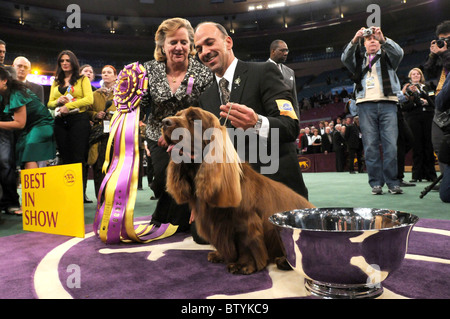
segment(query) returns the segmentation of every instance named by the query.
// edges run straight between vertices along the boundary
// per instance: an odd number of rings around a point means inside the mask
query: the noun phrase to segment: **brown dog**
[[[163,134],[171,152],[171,159],[167,172],[167,190],[178,204],[188,203],[195,214],[195,220],[198,234],[218,250],[208,254],[209,262],[224,262],[228,264],[228,271],[235,274],[249,274],[263,269],[271,262],[276,262],[280,269],[290,269],[285,259],[284,250],[275,226],[270,223],[268,217],[276,213],[294,209],[315,207],[307,200],[284,185],[258,173],[247,163],[240,163],[238,156],[227,134],[227,130],[212,113],[193,106],[163,120]],[[190,133],[190,138],[186,135],[179,137],[181,132]],[[208,135],[208,129],[214,133]],[[183,130],[173,131],[178,128]]]

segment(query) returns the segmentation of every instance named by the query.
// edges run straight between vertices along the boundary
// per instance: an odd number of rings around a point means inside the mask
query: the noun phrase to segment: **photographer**
[[[450,203],[450,120],[447,119],[450,118],[450,77],[447,76],[439,95],[436,98],[436,110],[442,114],[445,112],[447,120],[446,125],[442,127],[443,135],[443,139],[439,151],[438,155],[439,161],[445,165],[444,170],[440,172],[443,176],[440,186],[439,193],[440,191],[440,197],[443,202]]]
[[[406,102],[401,104],[401,108],[404,113],[405,119],[412,132],[414,140],[413,149],[413,155],[412,178],[411,182],[415,182],[423,180],[433,181],[437,178],[434,164],[435,162],[433,147],[431,137],[431,129],[434,113],[434,102],[432,96],[434,96],[434,92],[430,92],[429,88],[425,84],[425,79],[422,72],[419,68],[413,68],[408,75],[410,82],[404,85],[402,91],[406,98]]]
[[[450,52],[448,49],[448,45],[450,37],[450,20],[446,20],[437,26],[436,31],[437,40],[432,40],[430,47],[430,54],[424,66],[425,75],[429,78],[433,78],[437,77],[439,80],[436,90],[436,102],[443,88],[444,83],[447,77],[447,73],[450,68]],[[444,138],[443,132],[434,122],[432,125],[432,140],[434,151],[438,155],[440,171],[444,172],[447,165],[440,160],[439,151]],[[436,104],[434,119],[442,113]]]
[[[386,183],[391,194],[402,194],[403,190],[399,187],[400,183],[397,174],[397,141],[398,137],[397,108],[399,97],[403,98],[400,83],[397,76],[396,71],[403,57],[403,49],[391,39],[385,37],[379,27],[372,27],[359,29],[346,47],[341,57],[342,62],[353,75],[352,79],[355,83],[355,96],[362,134],[366,165],[369,179],[369,184],[372,188],[372,194],[377,195],[383,194],[382,188]],[[363,39],[366,52],[362,54],[360,43]],[[380,143],[383,150],[383,157],[380,152]]]
[[[438,154],[439,161],[445,164],[444,170],[440,172],[443,176],[440,187],[440,197],[443,202],[450,203],[450,120],[447,120],[447,124],[442,128],[443,134],[443,139],[439,151],[439,156]],[[446,117],[449,118],[450,116],[450,77],[447,77],[443,85],[440,94],[436,98],[436,107],[437,111],[442,113],[446,112]]]

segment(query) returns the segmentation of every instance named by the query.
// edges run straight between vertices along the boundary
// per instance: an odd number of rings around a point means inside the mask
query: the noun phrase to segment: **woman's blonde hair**
[[[171,18],[163,21],[160,25],[155,35],[155,43],[154,58],[158,61],[166,61],[167,59],[163,49],[164,44],[166,37],[171,35],[175,33],[178,29],[182,28],[186,28],[188,33],[188,37],[190,42],[190,50],[189,54],[195,55],[194,42],[194,31],[189,21],[185,19],[181,18]]]
[[[421,77],[420,82],[421,84],[425,84],[425,78],[423,73],[421,69],[417,68],[413,68],[413,70],[412,68],[408,74],[408,78],[411,78],[411,74],[413,71],[417,71],[420,75]]]

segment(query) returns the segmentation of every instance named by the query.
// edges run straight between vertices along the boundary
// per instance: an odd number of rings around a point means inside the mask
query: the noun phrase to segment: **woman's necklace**
[[[174,76],[170,76],[172,80],[173,83],[175,83],[180,80],[181,77],[185,75],[183,74],[179,74],[181,75]]]

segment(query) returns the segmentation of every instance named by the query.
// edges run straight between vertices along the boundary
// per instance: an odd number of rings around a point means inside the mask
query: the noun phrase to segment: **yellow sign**
[[[84,238],[85,233],[84,216],[83,189],[82,167],[80,163],[75,164],[52,166],[44,168],[21,170],[22,198],[23,224],[23,230],[40,232]]]

